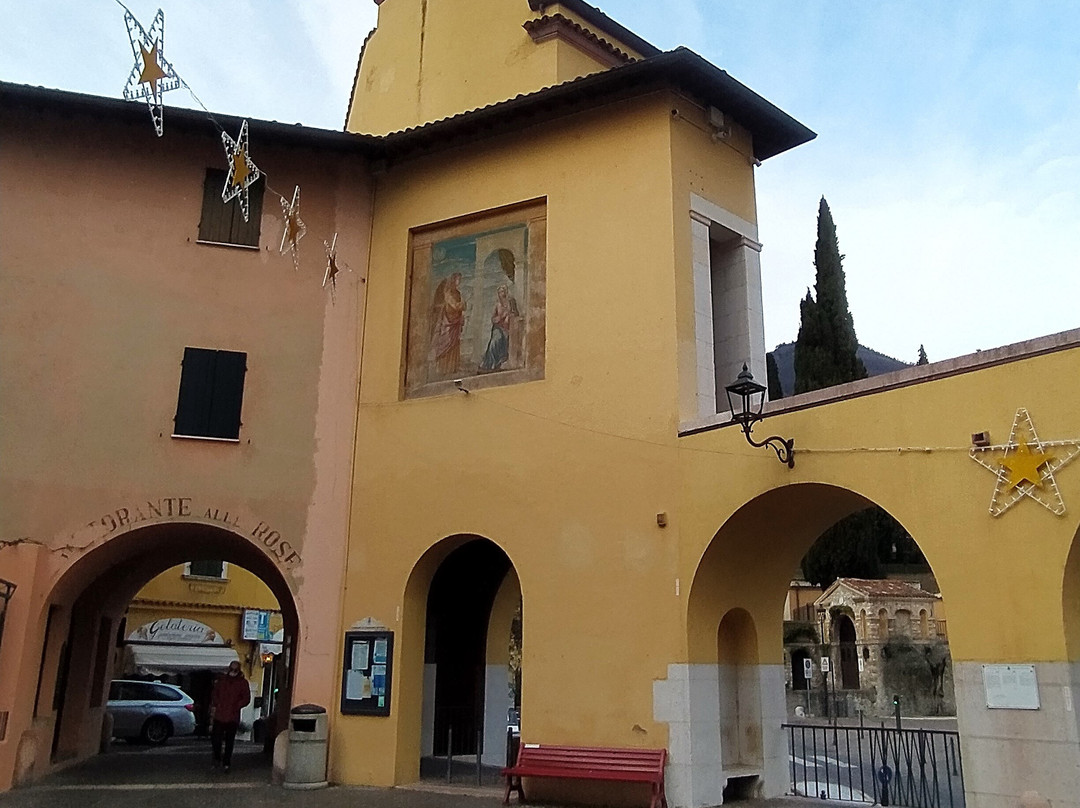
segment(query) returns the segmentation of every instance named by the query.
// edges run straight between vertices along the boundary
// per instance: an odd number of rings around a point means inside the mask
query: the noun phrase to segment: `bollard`
[[[483,732],[481,728],[477,730],[476,745],[476,785],[479,786],[482,784],[482,771],[481,773],[482,758]]]
[[[448,726],[447,753],[446,780],[448,784],[452,782],[452,762],[453,758],[452,747],[453,734],[452,730],[452,726]]]

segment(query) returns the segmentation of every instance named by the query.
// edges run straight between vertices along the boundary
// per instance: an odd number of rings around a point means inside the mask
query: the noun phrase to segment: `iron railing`
[[[800,724],[783,724],[783,729],[787,731],[790,762],[791,794],[910,808],[964,808],[964,792],[958,732],[921,729]]]

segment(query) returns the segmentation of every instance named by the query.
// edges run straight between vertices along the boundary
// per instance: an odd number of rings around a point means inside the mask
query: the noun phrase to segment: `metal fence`
[[[877,727],[783,724],[787,732],[790,761],[791,793],[806,796],[911,808],[963,808],[965,804],[958,732],[950,731]]]

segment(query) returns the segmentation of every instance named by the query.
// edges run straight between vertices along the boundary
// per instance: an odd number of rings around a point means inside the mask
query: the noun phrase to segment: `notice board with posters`
[[[390,715],[393,655],[393,632],[388,630],[350,630],[345,633],[341,701],[341,713],[349,715],[365,715],[386,716]]]

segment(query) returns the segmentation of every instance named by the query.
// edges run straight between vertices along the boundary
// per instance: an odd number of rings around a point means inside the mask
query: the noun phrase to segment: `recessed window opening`
[[[173,437],[202,438],[237,441],[239,434],[247,353],[187,347],[184,353],[176,413],[174,423]]]
[[[259,248],[261,217],[265,182],[262,176],[248,188],[249,202],[249,216],[245,222],[238,197],[226,202],[222,202],[222,192],[226,179],[226,171],[208,167],[204,180],[203,197],[198,239],[202,243]]]

